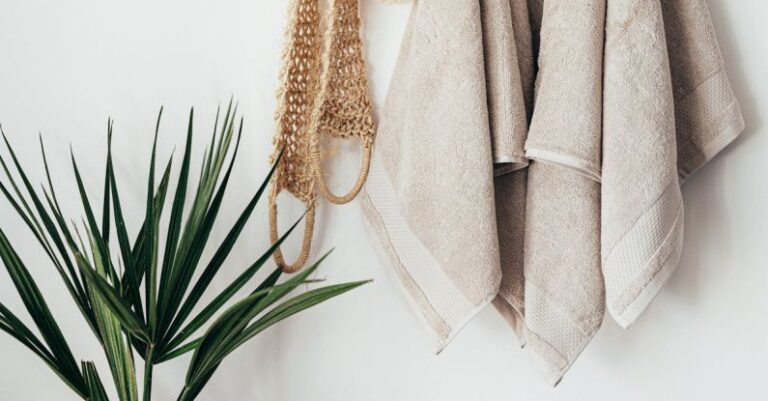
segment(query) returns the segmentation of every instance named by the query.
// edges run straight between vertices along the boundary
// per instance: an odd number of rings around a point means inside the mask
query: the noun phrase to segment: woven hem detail
[[[599,324],[590,330],[586,331],[575,321],[573,316],[561,305],[552,301],[540,290],[534,285],[526,283],[526,297],[533,296],[532,304],[537,306],[534,311],[531,307],[526,308],[525,332],[526,340],[526,354],[531,364],[542,376],[547,383],[554,387],[558,385],[564,376],[586,347],[599,329]]]
[[[384,261],[394,269],[401,285],[422,321],[426,322],[430,332],[434,334],[437,353],[441,352],[470,320],[495,298],[498,291],[498,287],[491,288],[479,303],[473,305],[443,272],[437,262],[411,231],[399,210],[393,188],[386,172],[375,155],[366,186],[360,195],[360,202],[365,219],[375,237],[373,242],[379,245],[385,257]]]
[[[673,179],[656,202],[648,208],[632,227],[610,251],[604,261],[603,269],[606,285],[607,307],[614,319],[624,328],[630,327],[655,297],[678,265],[682,247],[683,235],[683,205],[678,181]]]

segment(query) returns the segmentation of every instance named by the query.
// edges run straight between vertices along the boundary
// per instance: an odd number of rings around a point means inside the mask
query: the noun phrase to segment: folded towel
[[[361,197],[361,205],[374,235],[420,313],[425,318],[441,349],[472,316],[496,296],[501,278],[493,185],[493,158],[486,91],[480,5],[477,0],[415,1],[381,119],[368,181]]]
[[[517,333],[520,342],[550,383],[556,384],[599,329],[606,309],[624,328],[633,322],[650,302],[677,265],[682,241],[683,209],[680,182],[731,142],[744,127],[739,107],[730,87],[704,0],[674,1],[647,0],[503,1],[458,0],[446,3],[416,0],[381,119],[369,181],[361,199],[364,213],[373,230],[375,242],[380,244],[418,310],[444,347],[467,320],[499,291],[492,303]]]
[[[603,49],[605,0],[585,0],[577,2],[543,1],[543,11],[541,24],[538,71],[536,79],[536,101],[528,139],[525,146],[527,157],[573,168],[596,180],[600,180],[600,169]]]
[[[479,2],[481,13],[481,20],[484,54],[484,64],[494,163],[502,164],[494,170],[497,175],[516,170],[527,166],[528,162],[524,154],[523,146],[527,137],[528,123],[526,99],[524,93],[523,72],[528,82],[532,78],[531,71],[522,71],[531,63],[530,40],[516,38],[528,32],[527,13],[520,12],[513,14],[511,3],[507,1]],[[526,5],[517,1],[515,7],[520,8],[517,4]],[[518,57],[518,46],[522,54]],[[525,19],[515,19],[516,15]]]

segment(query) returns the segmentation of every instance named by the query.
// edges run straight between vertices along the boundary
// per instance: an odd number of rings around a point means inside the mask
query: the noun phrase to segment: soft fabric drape
[[[381,119],[369,180],[360,200],[374,240],[442,349],[473,315],[491,301],[513,328],[521,345],[548,382],[556,385],[600,327],[606,310],[623,328],[633,324],[677,266],[681,254],[683,210],[680,182],[718,153],[744,129],[739,106],[730,87],[705,1],[615,0],[504,0],[500,1],[458,0],[450,1],[415,1]]]

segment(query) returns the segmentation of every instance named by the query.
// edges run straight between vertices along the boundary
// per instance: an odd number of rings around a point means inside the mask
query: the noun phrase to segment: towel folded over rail
[[[369,179],[360,202],[374,238],[442,350],[465,324],[490,301],[509,323],[532,361],[552,385],[559,381],[600,327],[606,310],[624,328],[634,323],[678,265],[682,247],[683,207],[680,183],[730,143],[745,127],[739,106],[730,87],[705,1],[617,0],[454,0],[450,2],[415,0],[381,118]]]

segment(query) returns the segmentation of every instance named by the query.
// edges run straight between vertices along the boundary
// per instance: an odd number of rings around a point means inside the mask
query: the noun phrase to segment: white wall
[[[760,111],[768,110],[768,24],[764,23],[768,4],[758,0],[740,1],[709,0],[733,82],[749,125],[743,136],[685,185],[686,237],[682,266],[653,305],[631,330],[624,332],[609,320],[557,389],[548,388],[529,367],[506,324],[490,308],[477,317],[441,356],[431,356],[425,336],[394,281],[370,250],[357,205],[333,208],[321,205],[314,253],[338,247],[320,273],[332,282],[371,277],[376,282],[273,328],[226,362],[200,399],[207,400],[419,400],[768,400],[764,361],[768,353],[768,130]],[[196,106],[199,133],[207,133],[217,104],[235,94],[246,120],[246,136],[222,223],[234,220],[235,213],[266,172],[286,1],[264,0],[183,0],[85,1],[3,0],[0,6],[0,121],[37,181],[42,179],[36,134],[43,132],[68,211],[78,212],[66,151],[71,142],[95,197],[101,179],[107,115],[116,118],[115,149],[124,200],[135,222],[141,206],[152,127],[158,106],[167,106],[159,152],[164,158],[182,141],[187,108]],[[0,205],[0,226],[22,250],[79,357],[101,358],[97,348],[54,273],[4,201]],[[0,336],[0,400],[69,400],[75,397],[36,359],[5,335]],[[373,90],[377,106],[381,105],[410,7],[363,2]],[[225,271],[229,277],[267,246],[266,209],[263,204]],[[183,361],[156,369],[156,399],[175,400],[185,369]],[[0,300],[21,313],[23,309],[4,271],[0,272]],[[282,207],[285,223],[302,209],[295,203]],[[340,163],[349,172],[356,171],[357,159],[345,156]],[[352,182],[350,173],[340,184]]]

